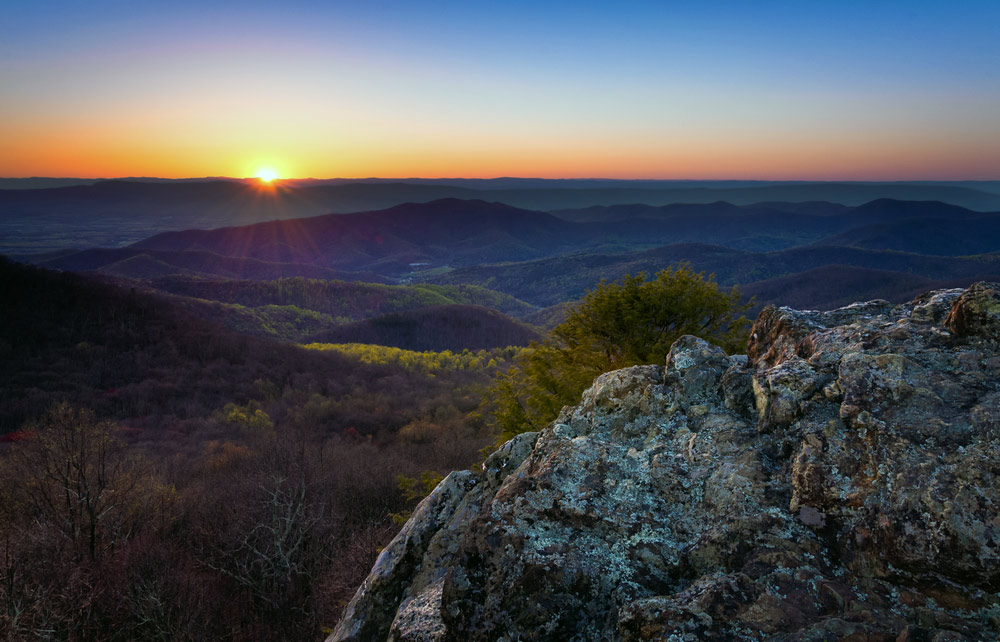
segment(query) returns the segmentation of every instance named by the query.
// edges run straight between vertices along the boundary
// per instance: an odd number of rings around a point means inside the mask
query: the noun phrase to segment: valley
[[[143,602],[123,602],[139,585],[170,608],[150,631],[191,631],[231,640],[310,638],[331,630],[345,604],[419,499],[450,471],[476,466],[505,430],[502,416],[549,417],[616,359],[613,342],[588,357],[591,340],[574,336],[580,306],[635,289],[642,279],[680,274],[719,296],[725,311],[752,318],[767,305],[826,310],[868,299],[902,302],[930,289],[965,287],[975,281],[1000,281],[1000,215],[992,185],[763,185],[732,183],[683,185],[520,182],[294,183],[265,195],[248,182],[115,182],[0,191],[0,244],[11,257],[0,259],[0,463],[10,550],[32,564],[0,570],[25,592],[4,594],[33,626],[82,627],[98,639],[139,639],[153,626]],[[113,488],[134,498],[137,514],[116,512],[88,541],[59,531],[60,514],[31,509],[38,484],[22,460],[70,425],[97,431],[123,475]],[[551,377],[567,346],[578,340],[587,350],[569,379],[548,381],[559,394],[530,409],[525,377]],[[268,548],[260,538],[278,533],[277,509],[301,548]],[[749,321],[719,316],[717,335],[745,343]],[[626,325],[670,310],[624,308],[604,321]],[[91,594],[85,625],[74,619],[73,608]],[[897,200],[922,194],[953,198],[952,202]],[[753,195],[809,199],[749,201]],[[47,525],[29,538],[31,519]],[[61,575],[73,571],[74,582],[60,588]]]

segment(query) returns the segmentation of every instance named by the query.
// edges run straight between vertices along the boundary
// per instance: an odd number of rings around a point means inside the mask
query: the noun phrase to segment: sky
[[[589,177],[657,179],[912,180],[1000,179],[1000,1],[900,1],[679,2],[493,1],[322,2],[48,1],[9,3],[0,14],[0,177],[253,176],[267,168],[284,177]]]

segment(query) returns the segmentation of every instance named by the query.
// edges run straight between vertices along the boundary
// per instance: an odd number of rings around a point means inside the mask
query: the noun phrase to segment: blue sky
[[[0,139],[9,141],[0,157],[0,175],[242,174],[268,163],[287,175],[348,176],[532,175],[667,178],[998,178],[1000,162],[1000,2],[743,2],[571,3],[485,2],[277,3],[49,2],[8,7],[0,24]]]

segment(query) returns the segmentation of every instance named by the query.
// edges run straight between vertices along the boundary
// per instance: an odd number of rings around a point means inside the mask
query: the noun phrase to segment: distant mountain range
[[[142,250],[177,251],[204,251],[236,258],[254,258],[277,263],[303,263],[344,270],[366,270],[385,275],[397,276],[422,269],[456,265],[473,265],[488,262],[528,260],[579,249],[599,242],[599,236],[586,225],[572,223],[544,213],[518,209],[498,203],[443,199],[427,203],[406,204],[379,211],[268,222],[243,227],[161,233],[131,247]]]
[[[991,274],[978,273],[971,276],[943,279],[934,279],[910,273],[836,265],[828,265],[781,277],[755,282],[742,287],[741,292],[748,297],[755,297],[759,307],[765,303],[777,303],[801,309],[831,309],[848,305],[855,302],[877,299],[886,299],[894,303],[902,303],[910,300],[917,295],[931,290],[967,287],[975,281],[1000,281],[1000,261],[992,268],[996,271]]]
[[[658,181],[503,179],[295,180],[264,186],[256,181],[225,179],[195,179],[173,180],[144,178],[101,181],[90,179],[0,179],[0,254],[19,255],[92,247],[119,247],[136,242],[158,232],[194,228],[204,229],[338,213],[374,211],[406,203],[420,203],[445,198],[497,202],[524,209],[546,211],[640,204],[657,207],[678,203],[697,204],[724,201],[738,206],[762,203],[824,201],[853,207],[880,198],[914,201],[940,201],[983,212],[1000,210],[1000,181],[870,183],[832,183],[737,181]]]
[[[591,208],[584,213],[563,213],[564,217],[476,200],[443,199],[430,202],[406,204],[378,211],[277,221],[227,228],[165,232],[119,250],[88,251],[36,257],[38,264],[72,270],[99,270],[123,276],[158,277],[177,269],[230,278],[274,278],[282,276],[306,276],[316,278],[370,278],[425,280],[453,270],[467,268],[495,271],[492,265],[568,257],[573,254],[618,254],[695,242],[758,253],[799,248],[847,247],[952,256],[1000,252],[1000,214],[985,214],[938,202],[904,202],[882,199],[856,207],[817,203],[738,206],[727,203],[657,207]],[[906,259],[890,258],[888,264],[863,266],[892,270]],[[547,265],[541,271],[550,275],[560,271]],[[908,261],[912,266],[927,263],[922,259]],[[853,260],[835,260],[838,264],[853,265]],[[826,257],[830,250],[813,249]],[[467,273],[444,278],[467,278]],[[807,269],[831,262],[801,266]]]
[[[946,256],[989,253],[998,251],[997,241],[1000,237],[1000,213],[974,217],[964,216],[913,218],[871,224],[851,229],[825,240],[825,244],[877,249],[883,249]]]
[[[175,230],[159,233],[122,248],[56,252],[24,257],[39,266],[74,271],[94,271],[188,299],[187,308],[204,317],[221,319],[232,312],[242,325],[286,328],[278,335],[299,337],[331,330],[330,336],[380,336],[374,313],[339,321],[315,316],[331,312],[307,307],[302,315],[286,306],[300,304],[272,300],[255,302],[256,313],[224,306],[246,306],[246,302],[225,295],[226,288],[208,287],[209,279],[243,283],[297,277],[327,281],[474,286],[493,293],[475,300],[452,300],[383,312],[407,316],[402,324],[434,315],[412,311],[434,305],[458,305],[436,319],[483,316],[460,306],[478,305],[547,323],[560,317],[543,309],[578,299],[598,282],[687,262],[696,270],[714,274],[721,286],[738,285],[758,301],[824,308],[868,297],[898,299],[920,290],[1000,275],[1000,213],[981,212],[939,201],[902,201],[883,197],[858,205],[812,200],[792,203],[772,200],[745,205],[722,201],[708,203],[603,205],[542,211],[477,199],[445,198],[362,212],[294,218],[212,229]],[[145,184],[121,182],[39,191],[66,196],[68,190],[148,197],[160,207],[183,207],[182,195],[227,193],[235,200],[255,186],[230,182]],[[300,190],[367,189],[412,190],[466,189],[449,186],[358,183],[304,187]],[[809,185],[720,187],[727,190],[809,189]],[[941,186],[902,184],[905,189],[937,189]],[[349,331],[340,327],[347,321],[358,324]],[[582,194],[591,187],[566,188]],[[413,345],[431,345],[416,338]]]
[[[808,272],[829,265],[870,271],[871,276],[884,283],[885,273],[924,277],[928,282],[957,280],[966,283],[1000,273],[1000,255],[995,254],[973,257],[939,257],[893,251],[827,246],[809,246],[765,253],[741,251],[719,246],[699,244],[678,244],[648,250],[609,254],[577,254],[515,264],[478,266],[454,270],[431,278],[432,282],[446,284],[458,283],[477,284],[510,294],[535,305],[548,306],[580,297],[602,279],[617,280],[626,274],[653,273],[668,266],[687,261],[697,271],[715,275],[719,284],[728,287],[736,284],[749,293],[749,285],[782,277],[792,280],[799,278],[810,284],[820,275]],[[796,304],[801,308],[829,308],[846,299],[853,301],[871,298],[865,295],[867,284],[845,294],[839,290],[844,283],[819,281],[809,288],[816,296],[799,299]],[[758,297],[762,302],[785,304],[781,288],[771,289],[762,285]],[[876,298],[893,298],[893,288],[879,287]],[[911,292],[908,281],[904,291]]]

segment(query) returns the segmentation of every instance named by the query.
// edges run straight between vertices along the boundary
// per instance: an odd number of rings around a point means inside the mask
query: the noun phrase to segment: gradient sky
[[[267,166],[285,177],[519,176],[708,179],[1000,179],[1000,1],[734,2],[349,2],[40,2],[8,3],[0,14],[0,176],[248,176]]]

